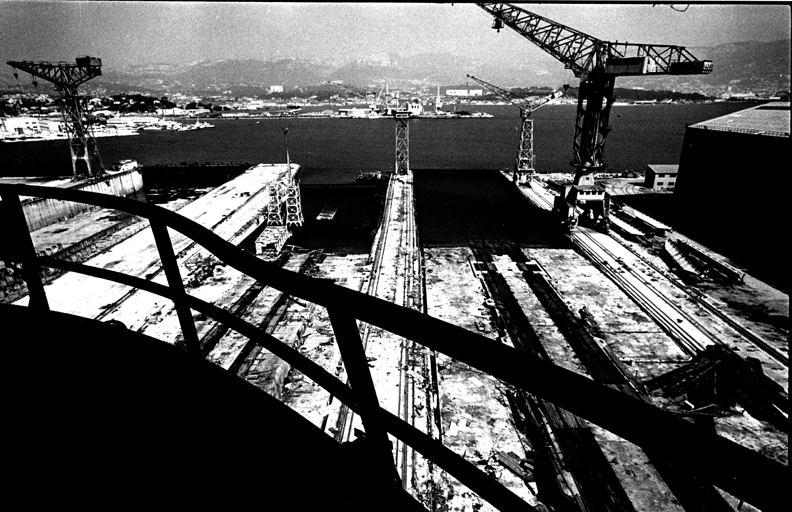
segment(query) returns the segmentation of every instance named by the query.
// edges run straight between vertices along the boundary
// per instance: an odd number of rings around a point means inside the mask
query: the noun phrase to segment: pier
[[[266,220],[266,208],[269,201],[267,185],[285,171],[286,165],[263,164],[250,168],[236,178],[218,187],[179,210],[180,214],[210,229],[231,243],[240,244],[247,240]],[[158,315],[157,310],[163,306],[149,300],[139,299],[137,294],[118,284],[94,279],[84,275],[69,273],[48,285],[48,292],[51,296],[51,307],[56,310],[84,317],[105,320],[117,320],[132,328],[138,325],[151,315]],[[159,256],[152,231],[147,228],[140,231],[90,259],[89,264],[102,268],[112,268],[133,276],[164,282],[165,277],[159,264]],[[200,247],[179,234],[171,234],[173,249],[182,268],[186,270],[190,262],[201,258]],[[127,303],[135,303],[132,313],[127,314]],[[27,305],[27,297],[15,302],[20,305]]]

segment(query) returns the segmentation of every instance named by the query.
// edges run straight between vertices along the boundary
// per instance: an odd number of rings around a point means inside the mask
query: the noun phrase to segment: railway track
[[[572,236],[573,242],[607,275],[668,332],[678,341],[681,348],[691,356],[711,344],[724,344],[719,335],[714,333],[692,314],[686,312],[678,306],[661,290],[639,271],[622,263],[622,259],[607,248],[583,228],[578,228]],[[688,300],[730,328],[737,336],[735,343],[745,350],[746,343],[760,351],[769,358],[789,368],[789,357],[772,344],[719,309],[699,293],[693,291],[678,279],[652,262],[632,247],[618,241],[619,246],[666,280],[670,284],[685,294]],[[530,189],[526,195],[539,207],[551,210],[553,205],[540,193]],[[641,290],[642,286],[648,293]],[[689,328],[695,329],[692,333]]]
[[[763,338],[709,302],[708,297],[704,296],[699,292],[692,290],[675,276],[660,267],[629,245],[620,242],[621,246],[627,250],[644,264],[662,276],[672,285],[687,295],[689,299],[712,315],[719,319],[747,341],[751,343],[785,366],[789,367],[789,357]]]
[[[692,356],[704,350],[707,346],[718,342],[715,336],[700,322],[692,316],[679,308],[639,272],[626,265],[622,265],[622,260],[583,228],[578,228],[572,240],[598,268],[624,291],[671,336],[688,355]]]
[[[386,209],[383,216],[381,235],[377,241],[367,293],[406,307],[422,307],[424,299],[420,276],[420,263],[416,251],[418,246],[410,180],[402,184],[401,197],[395,197],[395,183],[389,186],[386,199]],[[416,395],[415,374],[425,374],[424,358],[414,356],[418,349],[411,340],[393,338],[399,343],[398,356],[392,366],[398,366],[398,387],[395,414],[408,423],[415,425],[415,407]],[[405,488],[409,488],[413,479],[413,469],[415,465],[415,453],[408,445],[397,439],[393,441],[396,468]],[[339,416],[335,437],[338,442],[351,442],[357,424],[356,415],[343,405]],[[361,322],[359,326],[363,348],[367,350],[370,336],[374,334],[369,325]],[[397,218],[393,218],[395,213],[389,206],[395,202],[401,203],[395,210]],[[388,228],[393,225],[400,225],[398,233]],[[377,333],[377,336],[387,336],[387,333]]]

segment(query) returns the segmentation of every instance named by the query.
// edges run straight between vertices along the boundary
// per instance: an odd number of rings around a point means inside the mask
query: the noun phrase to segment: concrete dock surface
[[[675,277],[656,254],[613,234],[584,234],[611,252],[593,258],[580,249],[512,247],[506,239],[459,247],[422,247],[416,225],[413,175],[391,177],[383,217],[370,254],[327,254],[290,247],[279,263],[286,269],[320,278],[424,313],[481,334],[495,342],[517,347],[522,335],[508,322],[526,322],[549,361],[595,380],[590,361],[572,342],[525,277],[526,261],[568,312],[592,334],[597,347],[640,396],[641,385],[691,362],[691,344],[710,345],[715,337],[743,357],[758,358],[766,376],[788,391],[788,365],[746,342],[736,331],[680,290]],[[443,444],[494,478],[532,506],[540,503],[537,472],[548,472],[548,465],[563,469],[552,475],[559,492],[570,500],[596,507],[591,489],[605,482],[622,490],[613,499],[640,511],[678,511],[686,508],[666,481],[654,455],[588,422],[540,407],[547,444],[526,433],[516,403],[520,395],[490,376],[383,330],[360,323],[359,327],[380,405]],[[346,375],[325,308],[292,299],[224,265],[176,233],[170,234],[187,292],[231,311],[300,351],[345,382]],[[283,401],[338,441],[348,442],[365,430],[359,418],[300,373],[264,349],[254,347],[234,331],[220,332],[214,322],[193,314],[201,343],[211,343],[207,358]],[[93,318],[119,320],[129,327],[172,344],[179,340],[182,332],[170,301],[81,275],[67,274],[45,286],[52,309]],[[258,165],[180,209],[180,213],[208,227],[227,240],[238,244],[266,219],[266,183],[285,170],[285,165]],[[393,437],[393,458],[405,488],[430,509],[494,511],[494,507]],[[705,301],[755,332],[779,353],[788,355],[788,330],[744,313],[759,304],[788,321],[789,297],[748,276],[738,291],[714,285],[701,286]],[[712,416],[716,433],[787,465],[788,435],[737,406]],[[145,228],[86,262],[164,283],[151,230]],[[599,475],[585,473],[585,460],[556,434],[565,420],[597,458]],[[553,197],[540,185],[518,187],[521,193],[543,209]],[[661,408],[679,411],[678,404],[656,392],[640,397]],[[677,329],[695,331],[685,345],[661,316],[672,315]],[[654,309],[636,301],[635,294],[650,287],[658,306]],[[732,509],[753,510],[725,493],[712,491]]]
[[[182,208],[180,214],[195,221],[231,242],[239,242],[251,233],[264,220],[264,212],[269,200],[265,185],[286,171],[286,165],[263,164],[253,168]],[[132,292],[122,285],[97,279],[79,274],[68,274],[45,286],[51,309],[87,317],[108,320],[116,317],[112,313]],[[165,280],[151,229],[145,229],[89,260],[87,264],[121,272],[132,276],[145,277],[164,284]],[[199,247],[181,234],[171,232],[171,242],[181,268],[183,278],[187,275],[182,266],[187,259],[199,251]],[[27,296],[16,303],[22,305],[27,305]],[[116,318],[123,322],[125,318]]]

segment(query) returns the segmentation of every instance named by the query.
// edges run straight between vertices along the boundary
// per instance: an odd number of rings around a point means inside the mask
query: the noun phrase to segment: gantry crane
[[[607,232],[608,226],[608,198],[603,189],[594,183],[594,173],[605,169],[604,144],[610,129],[609,116],[613,100],[614,81],[617,76],[708,74],[712,72],[713,64],[708,60],[698,60],[682,46],[610,42],[601,40],[513,5],[501,3],[479,3],[478,6],[494,17],[493,29],[499,30],[506,25],[563,63],[580,80],[571,166],[576,167],[573,185],[566,187],[556,202],[556,210],[570,227],[574,227],[581,212],[586,218],[600,223]]]
[[[284,222],[282,212],[282,205],[283,197],[286,196],[286,216],[285,223],[286,227],[295,226],[302,226],[304,219],[301,207],[301,200],[299,184],[291,170],[290,158],[288,148],[288,128],[283,128],[287,163],[287,171],[269,184],[269,201],[267,211],[267,221],[269,226],[283,226]]]
[[[522,119],[519,145],[512,178],[514,182],[530,184],[535,170],[535,156],[533,146],[533,112],[542,106],[562,96],[569,86],[564,84],[564,91],[558,90],[547,96],[533,100],[517,100],[512,94],[505,90],[471,75],[466,76],[472,79],[502,98],[520,108],[521,120]]]
[[[66,130],[69,137],[74,178],[82,178],[104,172],[93,135],[87,122],[83,119],[84,111],[84,99],[78,95],[78,86],[91,79],[101,75],[101,59],[87,56],[77,58],[75,64],[63,62],[55,62],[10,61],[6,62],[15,69],[14,73],[17,77],[16,68],[52,83],[61,96],[60,108]]]

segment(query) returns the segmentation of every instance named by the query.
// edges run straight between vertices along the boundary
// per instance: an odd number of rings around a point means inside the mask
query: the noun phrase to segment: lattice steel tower
[[[282,190],[283,186],[280,180],[277,179],[269,183],[269,201],[267,207],[267,222],[269,226],[283,226],[283,217],[281,211],[282,210],[281,206]]]
[[[75,64],[63,62],[57,62],[7,61],[9,65],[54,84],[61,97],[60,108],[66,130],[69,137],[74,178],[80,178],[103,173],[102,163],[90,127],[83,118],[85,109],[84,100],[78,93],[78,86],[83,83],[101,74],[101,59],[87,56],[77,58]]]
[[[269,202],[267,208],[267,222],[269,226],[284,226],[284,221],[282,211],[282,198],[286,195],[286,211],[285,226],[303,226],[304,220],[301,205],[301,198],[299,184],[292,173],[288,149],[288,128],[283,128],[286,151],[287,165],[287,171],[274,180],[269,185]]]
[[[407,175],[409,171],[409,119],[410,115],[408,109],[399,109],[397,103],[397,109],[394,110],[394,116],[396,123],[395,133],[396,145],[395,175]]]
[[[301,199],[299,183],[292,174],[288,148],[288,128],[283,128],[284,134],[287,162],[286,203],[286,226],[303,226],[304,219],[301,207]]]

